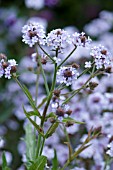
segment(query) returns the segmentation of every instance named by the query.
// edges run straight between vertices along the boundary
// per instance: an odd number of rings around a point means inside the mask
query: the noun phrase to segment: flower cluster
[[[10,79],[13,72],[14,74],[16,71],[16,65],[17,65],[15,60],[13,59],[11,59],[7,61],[7,57],[3,54],[0,54],[0,79],[4,74],[6,79],[7,78]]]
[[[49,33],[48,34],[47,39],[46,37],[47,43],[47,45],[52,47],[52,50],[59,50],[57,51],[62,53],[64,48],[65,49],[70,43],[71,45],[71,40],[70,35],[65,31],[60,29],[56,29],[54,30]]]
[[[75,46],[89,47],[90,44],[92,40],[91,40],[89,36],[88,38],[86,37],[84,32],[80,33],[75,32],[72,36],[72,41]]]
[[[29,45],[31,47],[37,43],[39,43],[43,45],[45,44],[45,40],[44,37],[45,39],[45,34],[43,26],[39,24],[34,22],[35,23],[29,23],[29,24],[24,26],[22,30],[23,36],[22,35],[23,39],[22,41]]]
[[[57,82],[60,82],[62,84],[63,83],[67,85],[65,86],[68,86],[72,84],[77,78],[79,75],[78,70],[77,72],[76,68],[71,67],[73,66],[69,67],[66,67],[64,66],[60,68],[57,73]]]
[[[90,55],[94,57],[95,64],[97,69],[100,69],[104,67],[106,69],[108,67],[112,66],[112,60],[113,60],[112,56],[104,46],[100,45],[99,46],[95,46],[93,47],[91,52]]]
[[[109,148],[106,153],[111,157],[113,157],[113,140],[109,145],[108,143],[108,148]]]

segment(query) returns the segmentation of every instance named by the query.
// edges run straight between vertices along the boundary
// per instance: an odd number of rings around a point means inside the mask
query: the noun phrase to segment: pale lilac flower
[[[5,78],[6,78],[10,79],[11,77],[11,66],[10,65],[6,68],[5,69]]]
[[[33,53],[31,56],[31,58],[33,62],[37,62],[37,53]]]
[[[47,45],[51,47],[53,51],[54,50],[58,50],[59,53],[63,53],[63,51],[70,43],[71,45],[71,39],[69,34],[67,34],[69,33],[65,31],[60,29],[57,29],[53,30],[49,33],[48,34],[46,39],[47,41]]]
[[[0,139],[0,148],[4,147],[5,142],[1,136]]]
[[[44,7],[44,0],[25,0],[25,4],[27,8],[32,8],[38,10]]]
[[[34,23],[28,23],[30,24],[26,25],[22,28],[23,37],[22,35],[23,39],[22,41],[26,43],[24,44],[27,44],[31,47],[37,43],[42,44],[40,45],[44,45],[45,43],[45,39],[44,41],[45,35],[45,34],[43,26],[37,23],[33,22]]]
[[[66,67],[64,66],[60,68],[57,73],[57,82],[66,84],[66,86],[68,86],[72,84],[77,78],[79,75],[78,71],[74,68],[72,67]]]
[[[14,71],[15,73],[16,71],[16,66],[17,64],[15,60],[13,59],[9,59],[11,60],[6,61],[3,59],[1,59],[0,64],[0,79],[4,74],[6,79],[7,78],[10,79],[12,75],[11,73]]]
[[[100,69],[104,67],[105,69],[110,66],[112,66],[112,60],[113,60],[112,56],[104,46],[100,45],[99,46],[95,46],[93,47],[91,52],[90,55],[94,57],[95,63],[97,69]]]
[[[10,59],[9,61],[8,59],[8,62],[10,66],[14,66],[18,65],[14,59]]]
[[[87,170],[84,168],[76,167],[72,169],[70,170]]]
[[[92,36],[97,36],[104,33],[105,32],[110,30],[111,28],[111,23],[105,22],[107,21],[99,18],[97,19],[96,19],[90,22],[89,24],[85,25],[84,29],[86,33]]]
[[[53,157],[54,159],[54,149],[47,147],[49,146],[44,146],[43,150],[42,155],[47,156],[47,157],[50,161]]]
[[[91,68],[91,61],[87,62],[85,62],[85,68]]]
[[[107,147],[109,148],[106,153],[107,154],[111,157],[113,157],[113,140],[110,144],[109,143]]]
[[[84,32],[80,33],[75,32],[72,36],[72,41],[75,46],[89,47],[90,44],[92,40],[91,40],[89,36],[88,38],[86,37]]]
[[[4,70],[1,63],[0,64],[0,78],[3,76],[4,72]]]

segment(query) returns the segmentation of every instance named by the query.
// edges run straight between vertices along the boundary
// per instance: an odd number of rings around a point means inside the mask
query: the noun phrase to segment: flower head
[[[86,37],[84,32],[80,33],[75,32],[72,36],[72,41],[75,46],[77,46],[88,47],[90,44],[92,40],[91,40],[89,36],[88,38]]]
[[[26,43],[24,44],[27,44],[31,47],[37,43],[44,45],[45,44],[45,40],[44,37],[45,39],[45,34],[43,26],[39,24],[34,22],[35,23],[29,23],[29,24],[24,26],[22,29],[23,37],[22,35],[23,39],[22,41]]]
[[[94,57],[95,63],[97,69],[100,69],[104,67],[105,69],[110,66],[112,66],[111,62],[112,62],[113,59],[111,55],[105,47],[101,45],[97,46],[99,47],[95,46],[93,47],[91,52],[90,55]]]
[[[72,82],[73,82],[78,78],[76,77],[80,75],[79,74],[77,70],[75,68],[71,67],[67,67],[63,66],[65,67],[61,67],[57,73],[57,82],[58,82],[66,84],[66,86],[68,86],[72,84]]]
[[[47,45],[52,47],[52,50],[58,50],[59,53],[62,53],[63,52],[63,48],[64,49],[71,43],[71,39],[69,34],[65,31],[60,29],[56,29],[54,30],[49,33],[48,34],[46,41],[47,39]]]
[[[15,60],[13,59],[11,59],[7,61],[7,59],[0,59],[0,79],[4,74],[6,79],[7,78],[10,79],[12,75],[12,73],[16,72],[16,68],[17,64]]]

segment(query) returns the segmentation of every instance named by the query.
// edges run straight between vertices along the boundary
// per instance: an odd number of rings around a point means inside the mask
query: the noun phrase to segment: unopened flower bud
[[[53,91],[54,95],[58,97],[59,97],[60,93],[60,90],[57,90],[57,89]]]
[[[57,107],[56,114],[59,116],[64,116],[64,111],[60,106],[58,109]]]
[[[93,133],[94,131],[95,136],[97,134],[100,134],[102,129],[102,127],[100,125],[98,128],[94,128]]]
[[[2,64],[3,68],[4,69],[8,67],[8,63],[7,62],[3,62]]]
[[[0,59],[2,59],[6,60],[7,58],[5,54],[1,53],[0,54]]]
[[[55,118],[50,118],[50,122],[53,123],[55,123],[56,122]]]
[[[112,67],[108,67],[104,70],[108,73],[112,73]]]
[[[109,142],[110,144],[113,140],[113,136],[111,136],[110,140],[109,138]]]
[[[16,66],[11,66],[11,73],[15,73],[17,70]]]
[[[94,82],[90,82],[89,85],[90,89],[93,90],[98,86],[98,83]]]
[[[69,121],[67,122],[66,122],[65,126],[68,127],[72,126],[74,123]]]
[[[71,115],[72,114],[72,110],[67,110],[66,113],[67,115]]]
[[[47,63],[47,59],[45,58],[41,58],[41,63],[45,65]]]
[[[80,66],[78,64],[74,63],[73,62],[72,67],[78,69]]]

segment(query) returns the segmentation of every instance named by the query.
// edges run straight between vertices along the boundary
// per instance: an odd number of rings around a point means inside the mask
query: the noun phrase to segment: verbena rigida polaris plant
[[[52,31],[46,35],[43,26],[37,23],[30,23],[22,28],[22,40],[26,45],[27,43],[30,47],[34,47],[35,51],[31,57],[32,61],[36,63],[36,67],[32,71],[36,76],[36,82],[35,99],[32,95],[28,89],[18,78],[22,76],[18,72],[17,66],[19,67],[15,60],[13,59],[8,60],[4,54],[0,54],[0,77],[4,76],[9,79],[13,78],[20,87],[27,98],[32,109],[28,113],[22,102],[22,106],[27,119],[29,120],[25,126],[25,130],[26,134],[24,140],[26,144],[26,160],[25,165],[27,170],[45,170],[43,169],[61,170],[70,169],[69,166],[72,165],[72,169],[77,167],[73,167],[73,161],[77,159],[79,155],[87,148],[91,145],[91,140],[97,138],[101,135],[101,128],[91,128],[83,142],[79,147],[74,150],[73,149],[70,139],[70,137],[67,131],[67,127],[73,126],[73,124],[79,124],[83,127],[85,122],[79,122],[73,118],[73,108],[71,105],[71,100],[79,93],[84,93],[84,90],[87,89],[94,90],[98,85],[98,83],[94,81],[94,77],[100,76],[107,73],[112,71],[112,63],[113,59],[108,49],[101,45],[97,46],[91,46],[92,40],[86,36],[84,32],[80,33],[75,32],[74,34],[70,35],[67,31],[60,29],[56,29]],[[67,145],[69,152],[68,157],[64,164],[64,165],[59,164],[57,157],[56,149],[54,147],[54,153],[52,152],[48,153],[53,155],[52,161],[47,160],[50,155],[45,156],[44,152],[44,148],[46,140],[52,136],[55,132],[57,128],[61,128],[63,131],[66,138],[63,142]],[[75,58],[75,62],[68,65],[68,58],[69,60],[77,48],[89,48],[90,50],[89,55],[91,56],[91,60],[80,64],[76,63],[76,55]],[[39,80],[40,76],[42,76],[44,83],[46,95],[38,105],[36,101],[40,100],[40,96],[38,94]],[[89,75],[86,81],[77,89],[71,88],[78,81],[87,73]],[[48,73],[44,71],[44,66],[48,64],[53,69],[51,73],[53,78],[48,83]],[[6,158],[3,152],[3,170],[8,169]],[[44,125],[49,121],[49,127]],[[82,71],[81,64],[85,69]],[[110,150],[107,150],[109,156]],[[36,122],[38,117],[39,123]]]

